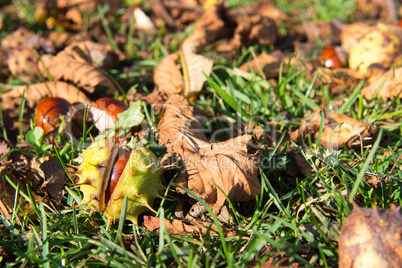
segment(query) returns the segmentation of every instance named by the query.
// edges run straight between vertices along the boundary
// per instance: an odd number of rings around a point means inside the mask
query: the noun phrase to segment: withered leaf
[[[22,46],[26,46],[37,50],[42,49],[45,53],[49,53],[51,54],[55,53],[55,49],[53,43],[49,40],[44,37],[38,35],[33,32],[29,31],[22,27],[17,30],[3,38],[0,42],[0,46],[5,49],[10,49]]]
[[[20,103],[22,94],[25,90],[24,96],[26,100],[29,107],[34,108],[38,104],[40,100],[46,97],[60,97],[64,98],[68,95],[68,101],[71,103],[77,102],[86,103],[91,103],[90,99],[82,92],[76,87],[61,81],[56,81],[52,82],[49,82],[34,84],[27,86],[21,86],[16,88],[1,95],[0,98],[3,102],[3,109],[6,110],[12,109],[15,107],[15,103]]]
[[[185,39],[181,45],[179,53],[182,65],[185,83],[184,97],[189,98],[198,94],[201,90],[202,86],[206,80],[205,75],[209,76],[212,70],[213,65],[213,61],[203,56],[198,54],[206,45],[220,38],[219,34],[223,31],[225,24],[221,18],[219,12],[220,6],[215,6],[205,12],[198,22],[192,34]]]
[[[354,207],[350,215],[345,219],[341,228],[341,234],[339,240],[339,268],[364,267],[402,267],[402,216],[400,211],[400,207],[396,207],[389,209],[373,208],[361,208],[354,204]]]
[[[67,179],[66,174],[60,162],[57,158],[52,158],[47,156],[47,157],[34,158],[31,163],[31,168],[37,172],[41,177],[43,181],[41,188],[46,190],[52,198],[53,198],[57,201],[60,201],[62,197],[64,192],[63,190]]]
[[[154,71],[153,78],[155,84],[158,90],[162,95],[169,96],[173,94],[181,93],[184,87],[182,75],[177,65],[178,54],[174,53],[161,60],[157,66]]]
[[[100,43],[96,43],[89,40],[72,43],[57,55],[60,56],[67,56],[73,58],[73,59],[83,63],[88,63],[92,65],[101,67],[103,68],[108,67],[107,70],[111,67],[115,67],[124,59],[124,55],[121,53],[118,55],[114,52],[110,44],[105,45]]]
[[[402,98],[402,67],[392,69],[387,72],[379,77],[375,77],[375,79],[370,79],[371,83],[363,88],[362,91],[363,96],[367,99],[370,100],[377,97],[385,99]],[[378,94],[374,97],[375,92],[379,89]]]
[[[212,223],[208,223],[197,220],[193,220],[189,223],[180,220],[176,220],[170,221],[166,219],[163,219],[163,222],[168,233],[172,235],[206,235],[208,231],[212,235],[218,235],[217,229]],[[144,226],[148,231],[159,233],[160,231],[160,218],[155,217],[151,216],[144,216]],[[226,237],[236,236],[235,232],[222,226],[222,229]]]
[[[348,147],[365,145],[373,144],[378,133],[378,129],[371,125],[345,115],[330,111],[324,109],[324,126],[321,135],[320,144],[325,148],[331,147],[336,149],[342,147],[342,144],[346,144]],[[308,134],[312,134],[317,140],[319,133],[321,118],[321,109],[317,109],[303,121],[299,129],[295,132],[291,134],[293,140],[304,139]]]
[[[45,55],[42,56],[42,60],[45,66],[39,63],[39,68],[43,75],[47,75],[45,68],[47,69],[51,77],[55,80],[63,80],[72,81],[75,83],[79,83],[81,87],[87,90],[88,92],[93,93],[96,86],[100,85],[109,89],[111,93],[115,93],[117,91],[117,87],[113,82],[102,70],[97,68],[89,63],[85,62],[78,61],[73,58],[59,53],[57,56]]]
[[[233,202],[238,202],[250,200],[260,193],[261,187],[258,177],[259,170],[257,164],[260,157],[260,151],[258,146],[252,142],[253,139],[251,135],[245,135],[234,138],[224,142],[216,143],[210,143],[205,140],[199,121],[194,116],[193,110],[186,99],[179,95],[173,95],[167,100],[165,113],[158,126],[160,143],[166,145],[168,152],[178,154],[181,159],[182,172],[176,180],[176,183],[189,189],[202,198],[212,209],[217,215],[226,202],[225,194]]]
[[[9,50],[7,53],[7,57],[6,62],[10,71],[13,75],[17,76],[22,80],[26,82],[30,82],[34,80],[38,75],[38,69],[37,65],[38,63],[38,59],[35,53],[33,48],[28,46],[20,46]]]

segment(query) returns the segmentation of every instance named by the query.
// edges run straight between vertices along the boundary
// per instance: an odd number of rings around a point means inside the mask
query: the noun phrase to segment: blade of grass
[[[98,14],[101,20],[102,25],[104,29],[106,35],[114,51],[118,53],[121,52],[118,47],[115,41],[112,33],[106,20],[105,15],[109,8],[108,4],[103,6],[98,6]]]
[[[116,244],[117,242],[121,242],[122,244],[122,237],[123,229],[126,218],[127,209],[128,203],[128,199],[126,195],[123,200],[123,204],[121,210],[121,215],[120,215],[118,228],[115,239]]]
[[[383,131],[383,129],[380,129],[377,139],[372,148],[369,155],[365,161],[362,168],[359,173],[356,180],[351,192],[349,200],[352,201],[353,201],[355,195],[361,182],[362,182],[364,175],[369,167],[369,165],[373,158],[377,150],[382,137]]]
[[[50,268],[50,263],[48,258],[49,252],[49,242],[47,238],[47,217],[43,206],[41,202],[40,205],[40,212],[42,224],[42,242],[43,244],[41,248],[42,257],[44,262],[43,265],[44,268]]]
[[[205,76],[207,80],[210,85],[223,100],[233,109],[247,119],[252,121],[253,123],[257,123],[252,119],[250,115],[245,112],[240,106],[238,102],[217,84],[209,77],[207,76]]]
[[[340,114],[344,114],[347,110],[349,110],[352,105],[357,99],[362,89],[365,82],[366,81],[361,81],[354,91],[347,101],[340,107],[338,111]]]
[[[319,147],[322,133],[323,132],[324,124],[325,116],[324,111],[321,111],[321,115],[320,126],[317,140],[316,141],[316,147]]]

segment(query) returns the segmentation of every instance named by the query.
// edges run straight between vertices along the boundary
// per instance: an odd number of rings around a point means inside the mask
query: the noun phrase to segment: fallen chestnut
[[[68,112],[70,107],[70,103],[66,100],[62,98],[56,97],[47,97],[42,100],[37,104],[36,109],[36,118],[35,125],[41,127],[44,131],[45,134],[55,129],[61,123],[60,115],[66,115]]]
[[[339,57],[335,47],[333,46],[327,46],[321,53],[320,55],[324,62],[325,67],[336,69],[336,68],[340,68],[344,67],[344,65]]]
[[[110,129],[113,129],[115,123],[118,119],[118,114],[128,109],[125,104],[118,100],[110,98],[102,98],[97,100],[94,104],[91,109],[92,116],[96,126],[100,132],[103,132]]]

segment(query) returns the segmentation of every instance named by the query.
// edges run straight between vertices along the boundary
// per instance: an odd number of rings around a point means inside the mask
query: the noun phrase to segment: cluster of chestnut
[[[66,116],[70,110],[71,106],[69,102],[63,98],[57,97],[48,97],[41,100],[36,107],[36,118],[35,125],[41,127],[44,131],[45,134],[55,130],[61,122],[60,115]],[[92,115],[99,119],[101,114],[106,115],[100,120],[96,120],[96,124],[103,124],[102,129],[107,129],[113,128],[114,121],[118,120],[118,114],[128,109],[125,104],[118,100],[110,98],[100,98],[92,105],[91,110]]]

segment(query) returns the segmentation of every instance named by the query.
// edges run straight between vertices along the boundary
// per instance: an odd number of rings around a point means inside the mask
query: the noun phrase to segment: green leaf
[[[37,126],[35,128],[27,132],[26,137],[26,142],[29,144],[40,147],[42,143],[43,133],[44,135],[44,130],[41,128]]]
[[[116,126],[124,128],[131,128],[131,127],[139,125],[143,120],[145,116],[144,115],[141,111],[141,101],[137,101],[130,106],[129,109],[119,114],[118,115],[119,120],[116,122]]]

